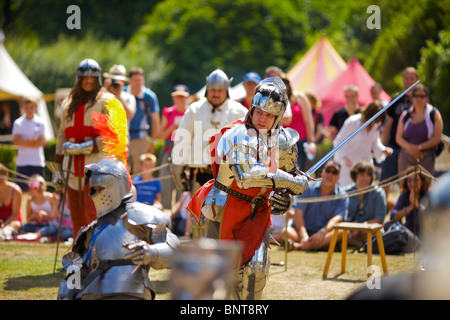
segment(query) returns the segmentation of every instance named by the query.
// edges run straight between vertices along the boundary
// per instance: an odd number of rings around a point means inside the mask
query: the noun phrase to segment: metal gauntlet
[[[82,143],[78,143],[66,142],[63,145],[63,151],[65,155],[87,155],[92,153],[94,146],[94,140],[90,140]]]
[[[287,213],[293,205],[294,199],[292,195],[285,193],[281,193],[275,192],[270,198],[271,206],[272,204],[272,209],[271,213],[275,215],[279,215]]]
[[[302,175],[294,176],[284,171],[278,169],[271,177],[274,185],[274,189],[278,190],[281,189],[285,189],[289,190],[292,194],[297,195],[301,195],[308,186],[308,181],[307,177]]]

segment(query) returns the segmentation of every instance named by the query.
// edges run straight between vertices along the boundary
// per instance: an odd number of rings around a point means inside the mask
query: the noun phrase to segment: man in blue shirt
[[[160,121],[159,110],[159,103],[156,94],[150,89],[145,86],[144,72],[142,68],[131,68],[129,74],[129,85],[124,88],[124,91],[130,92],[136,97],[136,113],[129,123],[130,143],[129,147],[131,160],[132,170],[133,173],[138,173],[140,164],[140,155],[147,152],[150,153],[154,153],[154,148],[159,132]],[[149,145],[149,138],[148,133],[151,129],[151,145]]]
[[[289,238],[294,241],[293,246],[296,250],[303,250],[307,251],[314,250],[327,250],[332,238],[334,225],[345,220],[347,215],[348,197],[326,201],[302,202],[301,200],[312,198],[317,198],[336,195],[346,194],[344,190],[337,185],[339,179],[340,165],[331,160],[326,163],[322,172],[322,180],[319,182],[310,182],[309,186],[301,196],[296,197],[297,202],[293,205],[295,211],[293,219],[294,225],[288,228]]]

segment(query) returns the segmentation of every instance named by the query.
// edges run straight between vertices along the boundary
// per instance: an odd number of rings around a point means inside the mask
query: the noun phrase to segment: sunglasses
[[[422,98],[423,99],[427,97],[427,95],[426,94],[418,95],[416,94],[411,97],[416,98]]]
[[[327,168],[326,167],[325,172],[330,174],[337,175],[339,174],[339,171],[329,168]]]

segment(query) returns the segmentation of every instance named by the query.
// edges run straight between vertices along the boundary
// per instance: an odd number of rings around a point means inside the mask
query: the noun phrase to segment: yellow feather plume
[[[106,99],[106,106],[109,116],[94,111],[92,114],[92,118],[94,122],[94,126],[98,129],[102,138],[101,138],[104,143],[103,151],[105,152],[106,156],[113,156],[122,161],[127,166],[128,147],[127,144],[127,119],[125,111],[121,103],[118,99],[114,98],[112,99]]]

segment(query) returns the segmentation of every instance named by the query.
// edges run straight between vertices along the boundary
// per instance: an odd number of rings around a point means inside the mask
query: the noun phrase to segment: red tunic
[[[260,206],[256,215],[253,219],[249,219],[253,209],[251,203],[233,196],[229,195],[227,204],[224,209],[223,218],[220,227],[220,239],[229,240],[235,240],[239,241],[242,248],[242,256],[241,265],[248,263],[256,250],[258,249],[263,240],[267,230],[271,222],[271,206],[268,199]],[[201,216],[201,209],[208,194],[213,186],[214,180],[210,180],[200,188],[188,203],[187,208],[198,222]],[[245,121],[239,120],[227,125],[219,132],[213,136],[210,141],[212,162],[213,173],[216,178],[220,162],[216,161],[216,147],[223,134],[228,130],[243,123]],[[251,197],[260,196],[268,197],[273,189],[268,187],[263,194],[259,195],[263,188],[241,189],[237,187],[235,180],[232,184],[231,189]]]

